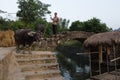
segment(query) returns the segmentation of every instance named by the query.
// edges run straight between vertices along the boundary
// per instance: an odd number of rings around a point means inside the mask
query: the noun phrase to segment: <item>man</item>
[[[56,12],[54,14],[54,18],[51,17],[52,23],[52,31],[55,36],[57,32],[57,26],[59,19]]]

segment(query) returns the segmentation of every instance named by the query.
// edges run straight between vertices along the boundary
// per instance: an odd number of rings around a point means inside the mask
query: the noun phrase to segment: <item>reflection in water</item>
[[[85,55],[79,55],[79,56],[74,54],[69,54],[68,53],[69,57],[65,54],[64,54],[57,52],[56,51],[57,54],[56,55],[58,59],[58,61],[60,68],[61,71],[63,76],[64,76],[64,80],[85,80],[89,78],[89,67],[88,62],[89,64],[88,60],[88,57]],[[71,55],[71,57],[69,56]]]
[[[64,76],[64,80],[85,80],[89,78],[89,59],[87,54],[84,54],[83,51],[84,53],[84,49],[83,46],[81,42],[76,40],[70,40],[72,41],[67,41],[63,43],[65,44],[62,44],[56,47],[56,55],[58,59],[58,61],[60,68],[61,71],[63,76]],[[83,54],[78,54],[78,53],[83,53]]]

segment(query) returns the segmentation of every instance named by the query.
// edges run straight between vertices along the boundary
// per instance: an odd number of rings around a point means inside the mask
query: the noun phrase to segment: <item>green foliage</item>
[[[103,32],[110,31],[108,27],[107,27],[105,23],[100,23],[100,20],[96,18],[92,18],[94,19],[91,19],[85,22],[84,27],[84,31],[91,32],[100,33],[98,32]]]
[[[70,27],[70,31],[80,31],[93,32],[97,33],[102,32],[110,31],[113,29],[106,27],[108,26],[104,23],[101,23],[99,19],[95,18],[93,18],[89,20],[84,22],[77,21],[73,22],[71,26]]]
[[[6,30],[11,29],[10,24],[12,21],[11,20],[0,17],[0,30]]]
[[[18,16],[20,20],[24,21],[26,24],[27,26],[28,23],[32,23],[36,21],[37,19],[41,18],[42,19],[45,15],[50,13],[50,10],[49,12],[48,8],[50,5],[49,4],[45,4],[38,0],[18,0],[17,4],[18,2],[18,8],[21,9],[17,12],[17,16]]]
[[[51,23],[47,23],[45,30],[45,37],[50,37],[48,36],[52,35],[52,24]]]
[[[84,25],[84,23],[79,21],[76,21],[72,23],[70,27],[70,31],[82,31],[82,29]]]
[[[58,32],[61,32],[68,31],[68,27],[70,20],[65,19],[61,18],[59,20],[58,28]]]
[[[45,19],[38,18],[40,19],[38,19],[33,23],[34,27],[33,29],[36,29],[34,28],[40,24],[44,25],[46,28],[47,22]]]
[[[66,19],[60,18],[59,20],[59,24],[64,30],[64,28],[68,28],[69,23],[70,21]]]
[[[82,45],[82,43],[80,41],[76,40],[71,40],[64,42],[64,44],[62,45],[67,46],[77,46],[81,47]]]
[[[17,21],[15,21],[11,23],[11,27],[13,31],[14,29],[14,31],[18,29],[22,29],[26,27],[25,26],[24,22],[23,22],[19,20]]]
[[[51,27],[52,29],[52,24],[48,22],[44,19],[38,19],[34,24],[34,26],[38,26],[36,25],[40,24],[44,25],[45,31],[44,35],[46,36],[44,37],[48,37],[52,34],[52,30]]]

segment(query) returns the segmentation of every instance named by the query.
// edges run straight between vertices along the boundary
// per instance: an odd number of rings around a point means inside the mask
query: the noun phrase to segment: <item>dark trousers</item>
[[[53,34],[56,34],[57,32],[57,25],[52,24],[54,25],[52,25],[52,30]]]

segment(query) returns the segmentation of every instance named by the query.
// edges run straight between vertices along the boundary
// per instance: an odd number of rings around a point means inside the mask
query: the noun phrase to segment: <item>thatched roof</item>
[[[112,46],[114,44],[119,44],[120,42],[120,31],[116,31],[112,32],[108,32],[100,33],[90,36],[86,41],[85,39],[84,45],[85,47],[89,47],[93,46],[94,47],[99,45],[103,45],[106,46],[104,45]]]

